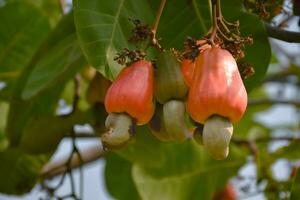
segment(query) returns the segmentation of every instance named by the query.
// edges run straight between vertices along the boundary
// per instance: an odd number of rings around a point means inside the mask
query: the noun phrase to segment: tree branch
[[[281,40],[286,42],[295,43],[300,43],[300,32],[289,31],[282,29],[278,27],[271,26],[270,24],[266,23],[264,23],[266,29],[269,36],[270,37]]]
[[[246,139],[238,137],[236,137],[236,136],[232,138],[232,141],[237,144],[249,144],[251,142],[259,143],[263,143],[273,141],[278,141],[282,140],[295,141],[300,142],[300,138],[298,137],[287,137],[289,136],[276,137],[268,136],[264,137],[260,137],[253,139]]]
[[[68,156],[60,160],[50,162],[45,165],[42,169],[40,173],[40,177],[44,179],[51,179],[57,176],[62,174],[67,170],[66,163],[69,157]],[[95,146],[81,152],[82,159],[83,163],[83,165],[90,163],[104,156],[106,152],[104,152],[99,146]],[[70,163],[70,167],[72,170],[78,168],[80,165],[80,160],[78,156],[73,156],[73,157]]]
[[[291,104],[296,106],[300,106],[300,101],[294,100],[288,100],[272,99],[251,99],[248,101],[248,105],[264,105],[281,104]]]

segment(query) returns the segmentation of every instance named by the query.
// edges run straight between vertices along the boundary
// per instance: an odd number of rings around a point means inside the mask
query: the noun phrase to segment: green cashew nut
[[[131,117],[129,115],[121,113],[112,113],[110,114],[109,114],[105,122],[105,125],[109,130],[101,136],[101,140],[104,146],[110,148],[118,148],[124,146],[131,138],[131,128],[133,124]]]
[[[177,100],[172,100],[167,102],[166,102],[163,107],[163,116],[166,130],[172,137],[174,141],[179,142],[184,142],[189,136],[189,130],[186,124],[185,123],[185,118],[184,120],[185,114],[185,106],[184,102]]]
[[[206,121],[204,125],[203,134],[203,144],[204,146],[212,157],[217,160],[222,160],[226,158],[228,156],[229,152],[229,144],[232,136],[233,130],[233,126],[229,119],[216,115],[214,115],[209,118]]]

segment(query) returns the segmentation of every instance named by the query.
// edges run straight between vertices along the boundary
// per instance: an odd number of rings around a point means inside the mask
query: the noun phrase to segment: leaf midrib
[[[111,51],[114,35],[115,37],[115,33],[119,19],[123,5],[124,5],[125,0],[121,0],[121,3],[120,3],[117,11],[115,16],[115,20],[113,24],[112,33],[110,38],[108,47],[106,53],[106,57],[107,59],[105,59],[105,65],[108,65],[108,59],[107,56],[110,51]]]

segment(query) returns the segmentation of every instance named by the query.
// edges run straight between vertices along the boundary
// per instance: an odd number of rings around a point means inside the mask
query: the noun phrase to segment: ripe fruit
[[[227,184],[222,190],[221,190],[215,193],[214,194],[212,199],[215,200],[236,200],[237,198],[237,194],[232,184],[228,183]]]
[[[236,61],[228,51],[220,48],[221,47],[214,47],[203,52],[196,60],[196,66],[194,75],[194,79],[190,88],[187,106],[189,112],[192,118],[199,123],[203,123],[211,116],[215,114],[229,118],[231,122],[236,122],[240,120],[246,110],[247,102],[247,94],[237,67]]]
[[[151,62],[144,60],[139,60],[124,68],[109,88],[105,97],[105,106],[106,110],[109,114],[106,121],[106,126],[109,130],[107,133],[103,134],[101,138],[104,144],[109,147],[118,147],[128,142],[131,136],[131,129],[134,123],[141,125],[148,123],[152,117],[154,112],[153,93],[154,88],[153,69]]]
[[[196,59],[196,66],[192,83],[190,89],[187,104],[187,109],[191,116],[195,121],[204,125],[202,141],[204,145],[212,156],[214,158],[219,160],[224,159],[228,156],[229,148],[228,149],[233,130],[232,123],[239,121],[245,112],[247,104],[247,94],[237,67],[236,61],[228,51],[220,48],[221,47],[213,47],[202,52]]]
[[[193,78],[194,71],[195,67],[195,62],[191,60],[187,59],[185,59],[182,61],[182,65],[181,67],[182,73],[184,77],[185,82],[188,87],[191,85]],[[205,44],[204,43],[207,41],[203,40],[198,40],[197,43],[198,45],[202,45],[203,44],[205,45],[201,46],[199,49],[201,54],[204,50],[205,50],[212,47],[208,44]]]
[[[153,86],[154,82],[153,77],[153,68],[151,62],[143,60],[140,60],[123,69],[108,90],[105,99],[105,107],[108,113],[126,113],[132,117],[136,122],[137,124],[142,125],[148,123],[153,115],[154,111],[153,96]]]

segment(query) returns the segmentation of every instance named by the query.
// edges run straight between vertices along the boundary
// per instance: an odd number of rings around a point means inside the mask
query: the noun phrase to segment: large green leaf
[[[117,65],[113,60],[114,57],[117,52],[124,47],[128,47],[128,43],[127,40],[130,34],[130,30],[132,27],[128,19],[138,17],[147,22],[151,22],[152,16],[151,7],[143,1],[130,1],[126,0],[104,1],[106,0],[99,1],[73,0],[74,7],[75,21],[78,37],[82,48],[90,64],[99,69],[102,74],[111,79],[118,73],[122,66]]]
[[[115,198],[119,200],[123,200],[128,199],[133,200],[137,200],[141,199],[138,194],[133,181],[131,174],[132,167],[132,163],[129,162],[114,154],[110,154],[106,157],[105,176],[106,186],[110,194]]]
[[[31,61],[29,65],[25,68],[17,82],[13,92],[6,130],[9,138],[12,145],[18,145],[23,133],[24,128],[29,120],[33,117],[43,116],[48,115],[53,116],[60,94],[64,87],[64,85],[76,72],[84,63],[83,57],[80,50],[76,44],[77,40],[74,34],[74,27],[72,13],[71,13],[63,19],[61,21],[40,48]],[[61,67],[56,69],[55,65]]]
[[[22,93],[22,98],[26,100],[33,97],[40,92],[56,84],[60,80],[65,79],[65,80],[73,76],[76,71],[85,63],[80,49],[77,43],[75,34],[71,34],[73,35],[68,36],[62,40],[54,47],[47,52],[44,57],[40,58],[30,75],[24,89]]]
[[[152,136],[147,126],[142,126],[144,127],[137,127],[137,131],[129,145],[125,148],[116,152],[123,158],[127,160],[135,163],[139,163],[140,165],[145,166],[156,168],[158,168],[162,166],[165,162],[165,158],[163,152],[162,143]]]
[[[127,42],[128,36],[132,27],[129,22],[128,18],[137,18],[147,23],[151,24],[160,1],[142,1],[126,0],[110,1],[100,0],[96,1],[74,0],[75,20],[77,31],[81,46],[89,62],[108,78],[112,78],[116,76],[121,67],[115,64],[113,60],[115,53],[125,47],[130,47]],[[182,48],[184,39],[188,36],[199,38],[209,30],[210,24],[210,16],[208,0],[195,0],[191,1],[181,0],[175,1],[168,1],[159,24],[158,37],[162,39],[162,44],[166,47],[171,47]],[[270,58],[270,47],[268,42],[267,35],[262,22],[255,16],[244,11],[241,0],[235,0],[233,1],[222,1],[222,7],[226,18],[232,21],[236,20],[240,20],[241,24],[241,31],[242,35],[252,35],[254,39],[254,45],[246,47],[246,56],[245,60],[254,66],[256,74],[245,82],[248,90],[252,89],[262,78],[266,72]]]
[[[38,59],[35,64],[36,65],[29,76],[22,94],[22,99],[28,99],[32,97],[43,90],[51,87],[61,80],[66,80],[73,76],[79,67],[83,66],[84,62],[83,56],[79,47],[77,43],[73,21],[73,16],[71,12],[63,19],[57,27],[58,32],[63,32],[63,36],[58,36],[59,41],[55,43],[55,45],[48,46],[48,50],[40,55]],[[51,41],[49,44],[53,44]]]
[[[0,193],[11,194],[19,194],[17,195],[23,194],[29,192],[36,183],[39,176],[39,173],[42,167],[49,157],[45,155],[33,156],[27,155],[17,149],[11,149],[0,153]]]
[[[164,145],[164,152],[162,152],[166,158],[166,161],[162,167],[153,169],[147,167],[143,167],[137,164],[133,168],[133,178],[138,191],[142,198],[146,200],[149,199],[179,200],[186,199],[211,199],[214,192],[224,186],[230,177],[236,175],[237,170],[245,163],[245,158],[242,153],[237,151],[233,147],[231,149],[230,157],[223,161],[216,161],[212,160],[204,149],[194,142],[190,141],[183,144],[168,144]]]
[[[245,162],[245,157],[244,153],[232,146],[229,157],[223,161],[216,161],[212,160],[204,148],[192,141],[187,141],[183,144],[165,143],[159,141],[152,137],[146,127],[137,128],[137,132],[133,140],[126,149],[116,152],[123,158],[129,161],[133,164],[132,173],[133,179],[138,192],[142,199],[211,199],[213,192],[223,187],[228,179],[232,176],[236,175],[237,171]],[[115,187],[113,192],[122,193],[123,188]],[[112,176],[110,179],[114,179]]]
[[[30,61],[35,52],[48,34],[50,27],[48,20],[40,11],[33,6],[24,2],[9,3],[4,6],[0,8],[0,75],[1,79],[7,77],[13,77],[20,73],[20,70],[26,66]]]
[[[88,121],[85,113],[77,111],[71,115],[67,116],[44,116],[34,117],[27,123],[22,136],[19,147],[25,152],[32,154],[50,153],[55,151],[59,143],[63,137],[67,136],[71,132],[74,125],[77,124],[83,124],[88,123]],[[45,127],[49,127],[46,130]]]

